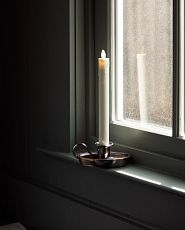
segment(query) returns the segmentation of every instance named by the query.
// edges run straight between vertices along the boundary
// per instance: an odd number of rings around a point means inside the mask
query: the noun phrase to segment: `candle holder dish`
[[[113,144],[111,141],[108,146],[104,146],[99,144],[99,142],[96,142],[97,150],[96,152],[90,152],[88,149],[87,145],[84,143],[76,144],[73,148],[73,153],[75,157],[79,160],[80,164],[84,165],[85,166],[93,166],[105,168],[113,168],[118,167],[125,166],[128,161],[130,157],[130,154],[121,152],[116,152],[110,151],[110,148]]]

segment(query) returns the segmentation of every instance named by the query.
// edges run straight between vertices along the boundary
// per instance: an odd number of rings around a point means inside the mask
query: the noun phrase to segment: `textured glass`
[[[173,71],[172,66],[173,58],[172,47],[173,32],[172,23],[173,7],[172,0],[123,0],[123,69],[123,119],[135,120],[144,122],[145,123],[168,127],[172,127],[172,75]]]

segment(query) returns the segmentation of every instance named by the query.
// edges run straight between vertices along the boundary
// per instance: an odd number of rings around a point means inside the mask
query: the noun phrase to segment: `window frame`
[[[180,42],[179,41],[179,37],[180,17],[179,19],[180,3],[179,5],[180,0],[176,1],[173,1],[173,80],[172,85],[173,89],[172,115],[172,135],[175,139],[179,137],[179,80],[180,78],[179,73],[180,65],[179,58],[180,54],[179,49]],[[111,47],[109,47],[111,55],[112,56],[116,55],[116,48],[115,41],[111,42]],[[115,15],[116,13],[114,12],[116,5],[115,1],[111,0],[111,15]],[[115,24],[111,22],[111,26],[114,34],[115,32],[116,34],[116,25],[114,25]],[[114,124],[122,126],[125,126],[121,124],[122,122],[113,121],[110,123]],[[116,76],[116,71],[115,69],[111,70],[111,74],[113,79],[115,74]],[[143,130],[144,132],[154,133],[156,133],[151,131]],[[112,84],[117,84],[113,82],[116,80],[112,80]],[[115,98],[115,95],[110,96]],[[114,20],[116,24],[116,17]],[[116,88],[116,85],[112,86]],[[115,114],[114,110],[112,114]],[[137,130],[142,130],[138,128]],[[114,9],[113,11],[112,9],[113,7]],[[128,127],[130,126],[124,125]],[[112,109],[115,110],[115,108]],[[135,130],[135,128],[132,129]]]
[[[171,137],[132,128],[121,126],[110,122],[110,141],[114,142],[113,150],[125,151],[130,153],[132,157],[132,163],[141,164],[147,167],[163,171],[167,173],[182,177],[185,177],[185,152],[184,154],[185,146],[185,141],[182,137],[178,136],[179,130],[179,54],[180,44],[179,44],[180,0],[173,0],[173,53],[174,57],[173,66],[173,98],[175,97],[175,100],[173,99],[173,136]],[[86,85],[86,94],[88,107],[91,108],[90,113],[87,114],[87,125],[88,129],[87,134],[87,143],[93,148],[95,148],[94,143],[98,137],[98,75],[97,62],[101,49],[107,50],[107,56],[111,58],[111,51],[110,47],[111,45],[110,36],[111,32],[110,27],[110,19],[111,1],[104,0],[100,1],[96,0],[87,1],[86,9],[90,7],[93,8],[93,14],[88,16],[89,20],[87,25],[91,24],[91,30],[88,26],[88,33],[86,25],[86,40],[87,41],[86,50],[89,49],[87,53],[88,57],[88,63],[90,67],[87,67],[86,74],[88,70],[89,76]],[[91,34],[91,41],[88,40]],[[94,47],[94,53],[91,51]],[[112,103],[111,98],[110,99],[110,103]],[[93,111],[94,115],[91,115]],[[92,34],[94,35],[92,39]]]

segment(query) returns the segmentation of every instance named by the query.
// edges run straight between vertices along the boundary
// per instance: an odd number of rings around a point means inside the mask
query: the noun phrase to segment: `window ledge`
[[[176,177],[170,176],[160,172],[154,171],[151,169],[143,167],[140,165],[130,164],[126,166],[121,168],[111,170],[119,174],[127,176],[135,180],[143,182],[157,187],[163,189],[167,190],[170,192],[178,193],[179,194],[185,196],[185,181]]]
[[[110,169],[106,169],[94,168],[98,170],[99,170],[119,176],[123,176],[129,178],[138,182],[141,182],[155,187],[161,189],[183,196],[185,196],[185,180],[179,178],[174,176],[168,175],[165,174],[161,172],[155,171],[153,169],[147,168],[143,166],[142,165],[129,163],[129,164],[123,167],[114,168]],[[37,151],[44,153],[47,156],[60,159],[74,162],[75,164],[79,164],[77,160],[78,159],[75,159],[72,153],[63,153],[42,148],[37,148]]]

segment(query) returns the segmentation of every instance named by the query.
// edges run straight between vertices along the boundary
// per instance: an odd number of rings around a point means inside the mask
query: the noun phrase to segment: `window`
[[[114,73],[112,70],[113,84],[113,110],[112,119],[114,123],[118,122],[119,124],[168,135],[172,135],[172,91],[173,69],[173,0],[124,0],[115,0],[113,4],[114,11],[112,11],[113,29],[112,38],[114,42],[113,51],[111,57],[113,57]]]
[[[107,49],[111,62],[111,101],[110,140],[113,141],[115,146],[124,151],[130,152],[136,162],[143,163],[153,167],[157,167],[172,171],[183,171],[185,157],[184,122],[184,33],[184,0],[119,0],[101,1],[95,0],[95,69],[96,67],[96,61],[102,48]]]

